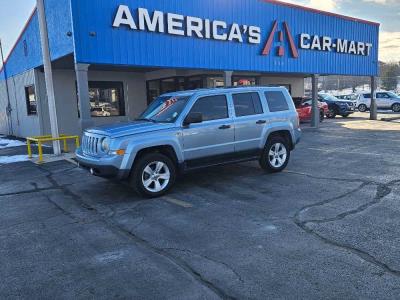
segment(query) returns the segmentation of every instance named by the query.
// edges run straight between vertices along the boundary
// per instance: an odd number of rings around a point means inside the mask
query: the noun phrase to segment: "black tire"
[[[279,136],[273,136],[268,139],[268,140],[266,144],[261,157],[259,161],[259,163],[261,167],[262,168],[269,173],[277,173],[283,171],[287,166],[289,162],[290,158],[290,148],[287,139],[283,137]],[[283,164],[281,165],[273,165],[270,160],[270,152],[275,152],[276,149],[274,147],[278,144],[282,145],[285,148],[286,152],[286,157]],[[283,159],[283,157],[280,158]]]
[[[328,112],[326,113],[326,117],[329,119],[333,119],[335,118],[337,114],[336,109],[332,108],[329,108]]]
[[[323,122],[325,118],[325,114],[323,110],[321,110],[320,113],[320,122]]]
[[[344,118],[348,118],[350,114],[343,114],[342,117]]]
[[[393,112],[397,112],[396,113],[400,112],[400,103],[394,103],[391,108]]]
[[[368,109],[366,105],[365,104],[361,104],[358,106],[358,110],[361,112],[366,112]]]
[[[167,193],[175,183],[177,170],[176,166],[173,162],[168,156],[158,153],[150,153],[142,155],[138,158],[131,173],[130,180],[129,179],[130,184],[140,196],[151,198],[159,197]],[[155,164],[158,162],[164,163],[169,172],[169,180],[165,187],[162,188],[162,190],[155,192],[151,191],[145,187],[144,183],[145,173],[145,169],[151,164]],[[166,180],[158,178],[154,181],[154,189],[156,188],[155,183],[156,180],[160,183]],[[149,180],[151,180],[149,175]],[[164,184],[162,183],[161,186]]]

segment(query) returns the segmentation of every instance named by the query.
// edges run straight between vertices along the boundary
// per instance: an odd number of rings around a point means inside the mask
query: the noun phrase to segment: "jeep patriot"
[[[76,150],[76,154],[79,164],[90,169],[92,174],[105,177],[115,177],[122,180],[127,179],[131,186],[141,195],[147,197],[157,197],[166,193],[173,185],[178,175],[188,171],[221,164],[257,160],[262,168],[271,173],[283,171],[288,164],[291,152],[300,139],[301,133],[298,116],[293,102],[287,90],[279,87],[239,87],[241,88],[205,89],[164,94],[154,100],[138,119],[132,122],[102,126],[85,130],[83,135],[82,146]]]

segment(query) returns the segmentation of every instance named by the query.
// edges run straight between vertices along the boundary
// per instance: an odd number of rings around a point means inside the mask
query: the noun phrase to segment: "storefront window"
[[[124,94],[123,89],[123,82],[89,82],[89,95],[91,110],[91,117],[105,117],[124,116],[125,114]]]
[[[147,81],[147,92],[148,104],[149,104],[161,94],[160,89],[160,81],[158,80],[153,80],[151,81]]]
[[[233,86],[254,86],[258,84],[258,82],[257,77],[246,77],[232,76]]]
[[[224,78],[222,77],[218,77],[210,76],[206,78],[207,86],[207,88],[220,88],[224,87]]]
[[[26,98],[27,114],[30,115],[36,115],[37,113],[37,104],[36,100],[35,89],[34,85],[29,86],[25,87],[25,94]]]

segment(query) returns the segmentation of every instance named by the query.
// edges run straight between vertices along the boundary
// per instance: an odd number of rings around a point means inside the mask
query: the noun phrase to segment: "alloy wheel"
[[[167,187],[171,177],[170,171],[166,163],[158,161],[156,161],[148,164],[144,169],[142,175],[142,181],[144,188],[150,192],[155,193],[161,192]]]
[[[269,154],[269,161],[271,165],[275,168],[279,168],[281,167],[285,164],[287,157],[287,150],[284,144],[280,143],[274,143],[270,149]]]

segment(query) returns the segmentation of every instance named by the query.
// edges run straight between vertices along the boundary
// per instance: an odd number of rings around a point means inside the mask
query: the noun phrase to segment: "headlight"
[[[108,138],[104,138],[101,143],[101,150],[106,153],[108,153],[110,149],[110,139]]]

